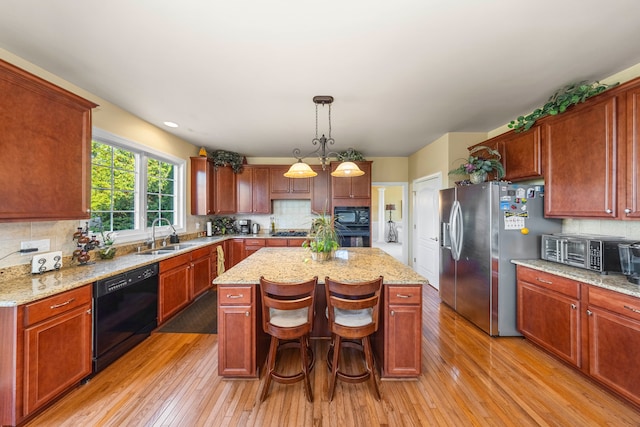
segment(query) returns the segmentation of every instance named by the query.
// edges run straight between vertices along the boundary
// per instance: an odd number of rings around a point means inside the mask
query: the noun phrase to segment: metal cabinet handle
[[[538,281],[543,283],[552,285],[554,283],[551,281],[545,280],[537,277],[536,280],[538,280]]]
[[[593,312],[589,310],[586,311],[586,312],[588,316],[592,316],[593,314]]]
[[[86,314],[92,314],[92,309],[88,309],[86,312]]]
[[[391,316],[395,316],[395,311],[392,310],[390,313]]]
[[[627,208],[623,211],[627,214],[629,214],[633,211],[629,208]]]
[[[54,309],[59,308],[65,306],[69,304],[75,300],[75,298],[71,298],[65,302],[58,304],[56,304],[49,307],[52,309]]]
[[[236,295],[228,294],[225,296],[230,299],[235,299],[242,298],[243,296],[243,294]]]
[[[396,297],[401,298],[411,298],[412,295],[406,295],[400,294],[396,294]]]
[[[578,309],[577,308],[576,304],[571,303],[573,304],[571,304],[571,309],[574,310]]]
[[[250,316],[250,312],[248,311],[246,311],[245,314],[246,317],[249,317]]]
[[[624,305],[624,308],[633,312],[636,313],[640,314],[640,310],[634,308],[626,305]]]
[[[606,209],[605,212],[609,214],[613,213],[612,212],[612,210],[610,209]]]

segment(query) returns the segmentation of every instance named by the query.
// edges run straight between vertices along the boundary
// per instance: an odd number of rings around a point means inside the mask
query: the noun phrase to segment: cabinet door
[[[371,195],[371,162],[355,162],[359,167],[365,174],[359,177],[349,178],[351,181],[351,198],[359,198],[370,199]]]
[[[24,411],[26,416],[31,413],[87,376],[91,373],[92,326],[91,305],[86,305],[44,321],[24,330],[24,350],[25,358],[24,381],[25,392]]]
[[[389,304],[388,308],[386,325],[384,351],[386,352],[384,366],[385,364],[384,375],[392,377],[415,377],[421,374],[421,305],[393,305]]]
[[[230,268],[242,261],[245,257],[244,248],[244,239],[234,239],[230,241],[228,248],[230,253],[230,254],[226,255],[230,261],[230,265],[225,267]]]
[[[589,373],[594,378],[632,401],[636,404],[640,404],[640,369],[637,368],[638,358],[640,351],[640,321],[636,320],[595,307],[589,306],[588,316],[589,342]]]
[[[621,157],[620,164],[625,166],[626,179],[622,181],[620,215],[623,218],[635,219],[640,218],[640,176],[638,172],[640,169],[640,84],[626,92],[626,109],[627,125],[625,141],[625,150],[620,150]]]
[[[193,288],[191,293],[192,299],[211,288],[212,284],[212,279],[211,275],[212,269],[212,257],[207,255],[207,256],[195,259],[192,263],[192,284]]]
[[[248,167],[244,167],[242,171],[236,175],[236,213],[252,213],[253,209],[253,173],[252,169]]]
[[[173,269],[159,275],[159,301],[158,314],[159,316],[158,323],[161,324],[188,305],[191,300],[190,290],[191,280],[190,264],[186,263]]]
[[[256,376],[256,364],[255,345],[256,335],[255,324],[256,320],[253,305],[253,287],[220,286],[218,292],[218,332],[219,336],[218,345],[218,374],[222,376],[241,377]]]
[[[517,319],[518,329],[523,335],[557,356],[577,367],[581,367],[580,348],[579,342],[580,332],[579,300],[575,299],[520,280],[517,281]]]
[[[252,213],[262,213],[266,214],[271,213],[271,205],[269,193],[269,183],[270,171],[268,167],[257,167],[253,169],[253,177],[252,200]]]
[[[215,214],[231,214],[235,213],[236,205],[236,191],[235,174],[232,168],[228,166],[215,168],[214,180],[215,192]]]
[[[541,152],[541,133],[540,126],[534,126],[529,131],[520,133],[510,132],[501,137],[498,143],[498,150],[502,156],[501,161],[505,169],[506,174],[503,179],[513,181],[518,181],[538,178],[542,177]]]
[[[591,101],[561,115],[550,118],[543,124],[543,157],[545,176],[545,217],[560,217],[617,218],[617,164],[618,136],[625,129],[619,129],[617,118],[618,96],[606,96],[601,99]]]
[[[332,212],[330,188],[331,183],[330,178],[330,173],[329,169],[323,171],[321,166],[312,166],[312,168],[318,175],[312,179],[312,189],[311,208],[312,212],[320,213],[325,212],[329,213]]]
[[[311,183],[310,178],[299,178],[293,179],[285,177],[284,174],[288,171],[289,167],[277,166],[272,166],[270,169],[269,189],[270,187],[270,199],[310,199],[311,195]]]
[[[212,162],[205,157],[191,157],[191,215],[209,215],[214,213],[215,194],[214,187],[214,167]]]
[[[365,174],[361,176],[352,178],[335,177],[331,176],[331,187],[333,202],[333,206],[368,206],[370,202],[371,192],[371,162],[355,162]],[[331,162],[331,170],[334,171],[340,163],[338,162]]]

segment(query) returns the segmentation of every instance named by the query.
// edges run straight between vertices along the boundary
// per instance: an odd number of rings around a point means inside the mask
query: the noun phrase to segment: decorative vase
[[[105,248],[101,248],[98,252],[100,258],[103,259],[113,259],[116,254],[116,250],[117,248],[110,246],[109,246]]]
[[[483,171],[478,171],[470,174],[469,177],[470,181],[474,184],[478,184],[486,181],[487,179],[487,172]]]
[[[330,260],[333,256],[333,251],[327,252],[316,252],[312,251],[311,253],[312,257],[312,260],[317,261],[325,261]]]

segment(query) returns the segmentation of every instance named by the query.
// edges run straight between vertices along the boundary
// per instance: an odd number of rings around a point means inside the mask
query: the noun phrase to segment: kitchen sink
[[[140,255],[159,255],[171,253],[181,250],[187,249],[191,247],[198,246],[198,243],[178,243],[180,244],[175,244],[164,247],[162,247],[155,249],[138,252],[135,254]]]

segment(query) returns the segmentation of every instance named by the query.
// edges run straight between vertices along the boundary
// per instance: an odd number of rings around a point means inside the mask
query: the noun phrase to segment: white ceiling
[[[315,95],[333,95],[332,123],[337,152],[352,146],[367,156],[408,156],[447,132],[487,132],[541,105],[558,88],[573,81],[602,79],[640,62],[640,0],[540,0],[533,2],[510,0],[270,0],[2,0],[0,18],[0,47],[5,49],[77,85],[198,146],[236,151],[248,156],[289,157],[294,146],[310,152],[315,131]],[[320,108],[320,133],[327,133],[326,109]],[[181,125],[174,131],[161,125],[168,119]]]

